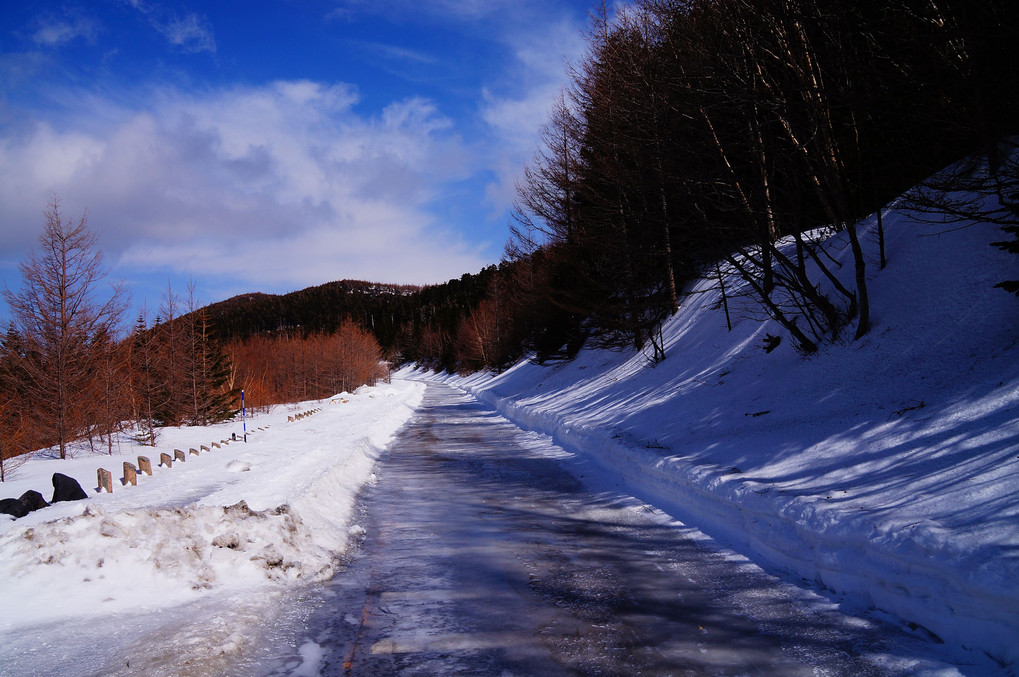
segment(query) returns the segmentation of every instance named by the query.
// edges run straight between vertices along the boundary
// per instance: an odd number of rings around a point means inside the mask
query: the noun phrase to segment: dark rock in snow
[[[24,505],[26,509],[30,512],[47,507],[51,504],[48,504],[40,493],[34,490],[28,490],[19,499]]]
[[[25,516],[29,512],[20,499],[10,498],[0,500],[0,513],[8,514],[18,518]]]
[[[52,481],[54,488],[54,494],[51,503],[86,499],[87,495],[80,485],[75,479],[59,473],[53,473]]]

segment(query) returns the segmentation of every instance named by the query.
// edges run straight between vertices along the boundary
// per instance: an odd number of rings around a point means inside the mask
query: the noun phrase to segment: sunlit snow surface
[[[773,568],[787,571],[837,593],[862,608],[877,606],[977,655],[986,652],[1014,666],[1019,659],[1019,299],[993,286],[1016,276],[1015,257],[989,245],[1005,236],[997,226],[918,223],[905,213],[886,213],[888,266],[879,271],[873,220],[864,226],[873,327],[864,338],[830,345],[806,359],[795,352],[780,325],[749,318],[761,315],[745,298],[731,297],[734,328],[728,332],[713,279],[693,284],[678,313],[663,327],[668,359],[655,367],[641,354],[588,350],[571,363],[541,367],[524,361],[502,373],[455,377],[405,371],[409,378],[439,378],[472,392],[524,427],[550,435],[563,447],[588,456],[635,494]],[[838,240],[832,250],[841,260],[841,275],[851,281],[854,269],[847,244]],[[765,333],[786,337],[775,352],[764,352]],[[736,279],[728,281],[729,294],[739,291]]]
[[[53,471],[74,477],[90,496],[87,500],[55,504],[18,520],[0,519],[0,674],[139,674],[226,674],[251,641],[287,611],[277,598],[305,583],[329,580],[347,543],[350,514],[359,488],[370,479],[376,457],[417,406],[425,386],[402,381],[247,418],[248,440],[213,448],[210,444],[243,433],[241,420],[210,427],[162,430],[155,448],[134,445],[125,436],[110,457],[76,449],[75,458],[67,461],[39,457],[17,468],[13,479],[1,485],[3,496],[15,497],[32,488],[50,498]],[[158,464],[159,454],[177,448],[187,453],[187,460],[139,477],[138,486],[123,486],[115,480],[113,494],[97,493],[96,468],[105,467],[119,477],[123,463],[144,454]],[[316,407],[321,411],[290,423],[288,416]],[[187,450],[204,445],[212,449],[193,456]]]

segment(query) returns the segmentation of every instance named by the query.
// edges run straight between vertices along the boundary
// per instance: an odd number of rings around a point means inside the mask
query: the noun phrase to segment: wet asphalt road
[[[470,397],[443,385],[429,385],[422,408],[377,467],[378,483],[366,491],[359,504],[365,539],[315,605],[302,638],[295,640],[306,662],[313,655],[321,675],[911,675],[939,665],[924,656],[926,643],[889,624],[842,614],[828,601],[767,574],[741,558],[690,537],[690,531],[620,492],[589,489],[565,469],[545,440],[521,431]],[[310,666],[296,658],[272,674],[302,674]]]

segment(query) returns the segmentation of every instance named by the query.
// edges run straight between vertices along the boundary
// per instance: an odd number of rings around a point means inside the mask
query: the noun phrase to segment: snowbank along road
[[[469,396],[443,385],[429,385],[420,411],[400,433],[376,469],[379,481],[364,494],[359,505],[366,530],[364,542],[317,600],[306,625],[290,640],[297,651],[265,667],[271,675],[604,674],[717,674],[852,675],[957,674],[956,668],[943,662],[933,644],[877,619],[847,615],[823,597],[774,577],[691,529],[615,489],[613,482],[535,433],[525,433]]]

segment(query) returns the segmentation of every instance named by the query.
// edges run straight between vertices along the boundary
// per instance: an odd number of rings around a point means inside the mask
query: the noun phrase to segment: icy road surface
[[[267,661],[266,672],[275,675],[737,675],[843,675],[958,674],[954,668],[938,661],[935,645],[878,620],[844,615],[827,599],[775,578],[658,511],[642,505],[541,436],[523,432],[472,398],[443,385],[429,385],[420,411],[395,440],[377,468],[378,482],[360,501],[365,542],[319,598],[304,627],[292,637],[293,655]]]

